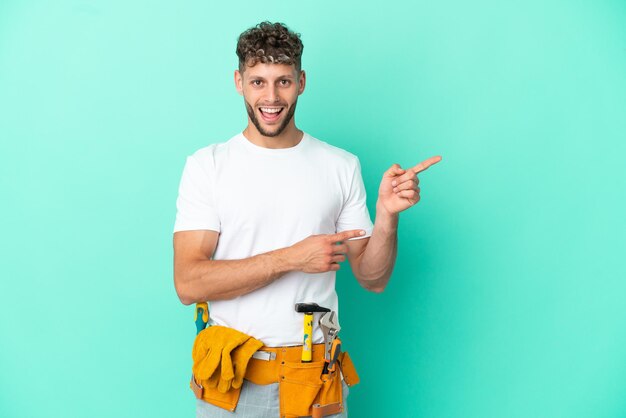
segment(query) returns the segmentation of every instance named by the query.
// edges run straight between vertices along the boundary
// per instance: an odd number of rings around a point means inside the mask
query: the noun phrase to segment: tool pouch
[[[343,390],[340,373],[335,371],[329,374],[322,375],[321,379],[323,383],[315,402],[311,407],[311,412],[312,418],[321,418],[328,415],[337,414],[342,412],[344,408],[343,403]]]
[[[343,351],[339,356],[339,364],[342,375],[344,380],[349,387],[353,386],[359,383],[360,379],[358,375],[355,367],[348,353]]]
[[[315,418],[319,418],[329,415],[341,413],[344,409],[343,400],[342,373],[348,387],[358,383],[359,379],[353,364],[347,352],[342,352],[339,357],[341,374],[337,371],[322,375],[322,371],[325,364],[324,360],[309,363],[293,362],[285,362],[281,367],[281,378],[279,382],[280,400],[280,415],[284,417],[292,417],[311,416]]]
[[[237,388],[231,388],[227,393],[220,393],[216,387],[211,388],[203,386],[202,382],[197,382],[192,373],[190,384],[190,387],[197,399],[200,399],[206,402],[232,412],[235,411],[241,392],[241,387]]]
[[[349,387],[359,383],[359,378],[348,352],[341,352],[338,359],[340,373],[336,372],[326,375],[322,375],[323,384],[315,403],[312,406],[311,414],[313,418],[321,418],[329,415],[341,413],[344,409],[343,400],[343,388],[341,378],[342,376],[344,381]]]
[[[294,417],[307,416],[311,415],[311,408],[319,394],[324,383],[320,377],[324,366],[324,361],[314,361],[310,363],[292,362],[285,362],[281,367],[281,374],[279,383],[280,415],[284,417]],[[327,386],[331,383],[327,381]]]

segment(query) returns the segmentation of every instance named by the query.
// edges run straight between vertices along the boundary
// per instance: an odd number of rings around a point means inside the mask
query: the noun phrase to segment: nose
[[[274,103],[278,101],[279,99],[277,87],[273,86],[271,86],[268,88],[267,95],[267,99],[270,103]]]

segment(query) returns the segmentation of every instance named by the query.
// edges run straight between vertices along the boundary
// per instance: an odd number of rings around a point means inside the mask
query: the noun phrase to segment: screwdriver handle
[[[200,302],[195,305],[195,315],[194,319],[196,324],[197,330],[197,334],[201,332],[201,331],[205,329],[209,319],[209,313],[208,304],[205,302]]]
[[[337,361],[340,353],[341,353],[341,341],[339,338],[335,338],[332,345],[331,351],[330,360],[328,364],[328,371],[330,372],[334,372],[336,368]]]
[[[322,376],[330,373],[336,370],[337,361],[340,353],[341,353],[341,340],[338,338],[334,338],[330,351],[329,356],[325,361],[322,372]]]

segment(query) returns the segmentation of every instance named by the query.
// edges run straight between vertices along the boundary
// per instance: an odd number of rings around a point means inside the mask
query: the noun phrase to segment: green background
[[[173,287],[171,239],[178,183],[186,155],[210,143],[223,141],[246,126],[244,106],[232,83],[237,34],[261,20],[283,21],[302,34],[308,86],[299,102],[297,120],[301,129],[359,155],[373,216],[379,177],[394,162],[407,166],[439,153],[445,160],[421,176],[422,202],[401,216],[397,267],[387,290],[378,296],[361,290],[345,265],[338,277],[344,342],[360,371],[362,383],[350,392],[351,417],[499,418],[504,417],[622,417],[626,415],[626,270],[625,266],[626,156],[626,3],[622,1],[410,1],[221,2],[211,1],[0,1],[0,261],[0,417],[194,417],[194,397],[187,387],[194,327],[191,308],[179,303]]]

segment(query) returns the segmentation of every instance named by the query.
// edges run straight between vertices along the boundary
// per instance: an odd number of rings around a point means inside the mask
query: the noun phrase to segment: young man
[[[379,188],[375,224],[370,221],[358,159],[351,154],[312,137],[296,127],[294,116],[298,98],[305,91],[306,75],[301,68],[302,43],[299,36],[278,23],[263,22],[241,34],[237,46],[239,66],[234,75],[236,89],[243,97],[248,116],[247,127],[228,141],[202,148],[187,159],[180,186],[174,237],[174,280],[179,299],[185,304],[210,301],[211,327],[205,331],[237,332],[260,341],[263,350],[286,351],[289,346],[302,351],[303,314],[293,310],[296,303],[313,302],[337,312],[338,307],[334,274],[347,259],[356,278],[365,289],[382,293],[390,278],[396,257],[398,215],[419,201],[418,173],[442,159],[436,156],[406,170],[394,163],[384,174]],[[294,389],[278,381],[286,378],[281,369],[275,380],[258,379],[256,370],[279,360],[253,358],[248,364],[240,394],[232,395],[227,407],[215,397],[204,392],[198,401],[197,416],[233,416],[222,408],[234,409],[237,417],[298,416],[286,403],[302,395],[302,388],[315,387],[319,382],[319,369]],[[341,406],[318,413],[345,417],[345,389],[342,399],[333,399]],[[313,328],[313,344],[321,344],[324,339],[316,317]],[[217,351],[209,343],[195,343],[194,354],[202,347],[203,354]],[[299,407],[320,397],[318,391],[307,401],[295,400]],[[315,357],[312,366],[301,366],[307,370],[317,367]]]

